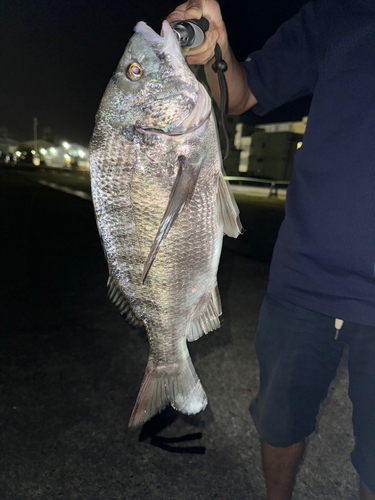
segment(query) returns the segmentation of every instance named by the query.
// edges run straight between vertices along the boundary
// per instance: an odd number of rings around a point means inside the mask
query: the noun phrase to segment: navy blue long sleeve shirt
[[[292,178],[288,191],[285,216],[273,254],[268,292],[297,305],[336,318],[375,326],[375,2],[371,0],[313,0],[305,5],[297,15],[282,25],[261,50],[251,54],[243,64],[248,74],[248,85],[259,102],[252,110],[262,115],[281,105],[298,97],[312,93],[313,97],[302,147],[296,152]]]

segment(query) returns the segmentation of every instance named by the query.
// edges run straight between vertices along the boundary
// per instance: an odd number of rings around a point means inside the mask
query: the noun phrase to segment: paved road
[[[266,289],[269,259],[283,213],[283,204],[277,201],[249,199],[240,205],[246,233],[238,242],[226,239],[219,271],[219,284],[223,302],[224,320],[222,328],[189,345],[195,366],[209,397],[208,409],[196,416],[184,416],[168,409],[140,429],[128,430],[127,424],[146,365],[148,346],[144,333],[127,325],[106,297],[107,272],[90,201],[48,187],[36,181],[42,180],[88,192],[87,180],[52,174],[25,173],[0,169],[1,248],[0,293],[1,361],[0,390],[2,402],[0,409],[1,436],[0,498],[6,500],[146,500],[241,500],[266,499],[260,464],[259,441],[248,412],[248,406],[257,389],[258,378],[254,339],[259,308]],[[347,373],[344,359],[321,412],[318,431],[310,439],[308,451],[297,481],[295,500],[331,499],[356,500],[356,477],[348,458],[353,444],[350,421],[350,403],[347,397]]]

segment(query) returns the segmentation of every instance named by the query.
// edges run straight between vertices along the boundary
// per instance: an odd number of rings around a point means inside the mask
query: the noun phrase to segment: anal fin
[[[131,306],[125,296],[115,279],[110,275],[107,282],[108,290],[108,298],[119,308],[120,312],[131,325],[136,327],[143,326],[143,321],[138,318],[132,309]]]
[[[194,341],[198,339],[202,336],[214,330],[218,329],[221,325],[220,317],[222,313],[221,302],[219,293],[218,286],[213,289],[210,300],[207,307],[201,315],[190,323],[189,329],[187,335],[187,340],[190,342]]]

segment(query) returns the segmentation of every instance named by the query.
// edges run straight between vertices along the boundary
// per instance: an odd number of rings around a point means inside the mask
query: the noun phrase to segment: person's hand
[[[216,43],[222,46],[227,43],[227,35],[225,26],[222,17],[219,5],[216,0],[189,0],[185,3],[180,5],[166,18],[169,23],[187,19],[199,19],[204,16],[209,22],[210,26],[205,35],[205,40],[200,46],[193,49],[185,49],[185,53],[187,57],[187,62],[192,65],[195,64],[202,65],[208,63],[214,56],[214,51]]]

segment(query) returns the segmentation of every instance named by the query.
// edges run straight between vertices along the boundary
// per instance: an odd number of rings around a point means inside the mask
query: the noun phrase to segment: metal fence
[[[225,178],[229,183],[233,194],[236,195],[268,197],[269,198],[274,197],[282,200],[286,199],[287,188],[289,184],[289,181],[257,178],[255,177],[226,176]]]

